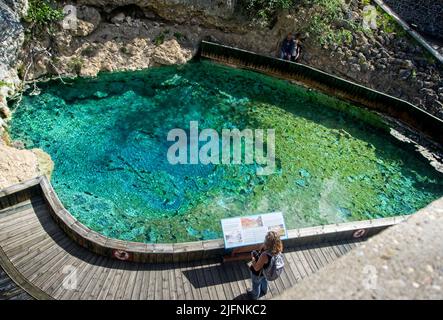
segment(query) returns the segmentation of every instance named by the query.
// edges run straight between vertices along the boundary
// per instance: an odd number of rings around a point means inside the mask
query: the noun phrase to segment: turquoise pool
[[[103,74],[96,78],[71,80],[67,85],[57,81],[40,84],[41,94],[25,96],[13,115],[11,133],[13,138],[24,142],[27,148],[41,148],[50,154],[55,164],[52,183],[60,198],[68,210],[85,225],[109,237],[140,242],[178,242],[217,238],[221,236],[220,219],[234,216],[276,211],[283,211],[288,229],[348,221],[410,214],[443,195],[443,176],[429,165],[422,156],[393,137],[377,116],[334,98],[262,74],[229,68],[208,62],[197,62],[181,66],[161,67],[138,72]],[[198,121],[201,129],[246,128],[276,129],[276,173],[264,177],[256,174],[257,164],[229,165],[170,165],[165,154],[172,143],[165,138],[172,128],[188,129],[190,121]]]

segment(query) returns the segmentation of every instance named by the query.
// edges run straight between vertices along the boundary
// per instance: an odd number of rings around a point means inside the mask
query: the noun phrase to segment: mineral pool
[[[410,214],[443,195],[443,176],[409,145],[399,141],[390,134],[389,129],[377,116],[338,99],[269,76],[203,61],[180,66],[160,67],[138,72],[100,74],[97,78],[56,81],[40,84],[41,94],[25,95],[20,103],[16,104],[11,127],[12,138],[23,142],[27,148],[41,148],[51,155],[56,167],[50,180],[64,205],[78,220],[92,229],[112,238],[149,243],[203,240],[221,237],[220,219],[234,216],[283,211],[288,229],[343,222]],[[167,140],[168,131],[175,128],[189,129],[190,121],[198,121],[200,129],[211,128],[221,132],[222,128],[275,129],[276,153],[276,173],[264,177],[256,174],[257,164],[227,165],[171,165],[167,159],[167,150],[174,143]]]

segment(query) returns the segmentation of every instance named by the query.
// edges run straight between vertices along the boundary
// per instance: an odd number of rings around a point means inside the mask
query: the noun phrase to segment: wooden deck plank
[[[320,249],[313,245],[310,245],[309,248],[312,258],[318,262],[319,264],[319,268],[325,267],[328,263],[326,259],[322,253]]]
[[[65,289],[65,292],[60,296],[62,300],[70,300],[78,298],[89,283],[89,280],[93,273],[94,268],[94,264],[103,257],[96,255],[88,255],[85,261],[87,263],[79,265],[84,267],[78,267],[76,274],[77,274],[77,289],[71,290]]]
[[[134,283],[130,281],[131,277],[133,277],[137,271],[137,267],[136,263],[130,262],[125,264],[124,271],[118,288],[117,289],[117,293],[115,299],[118,300],[125,300],[127,296],[131,297],[134,287]]]
[[[130,271],[130,275],[127,281],[128,282],[123,297],[124,300],[130,300],[132,297],[137,283],[136,280],[139,268],[140,267],[138,263],[132,263],[131,266]]]
[[[313,272],[306,259],[300,247],[298,247],[292,252],[292,256],[296,264],[297,269],[302,277],[303,278],[307,277],[309,275]]]
[[[215,287],[213,284],[214,282],[211,275],[209,269],[208,271],[208,267],[210,267],[210,264],[206,264],[205,262],[200,262],[199,265],[199,269],[200,269],[203,276],[204,281],[209,293],[210,300],[218,300],[218,295]]]
[[[44,221],[36,220],[35,218],[31,220],[25,225],[8,231],[2,230],[0,242],[2,243],[2,246],[6,248],[12,245],[16,245],[18,241],[24,242],[28,237],[31,238],[35,235],[36,232],[44,231],[46,230],[42,228],[41,223],[45,223],[52,220],[50,217],[46,217]],[[53,226],[49,226],[50,230],[51,231],[55,230],[55,225]]]
[[[106,297],[112,285],[112,284],[114,277],[115,273],[116,274],[119,261],[117,260],[109,260],[109,264],[104,272],[100,278],[102,282],[97,286],[95,287],[91,293],[91,298],[94,297],[98,300],[104,300]]]
[[[314,272],[320,269],[323,266],[316,260],[314,260],[312,254],[311,256],[311,251],[308,246],[303,246],[303,248],[302,252],[304,257],[312,271],[313,272]]]
[[[115,274],[112,280],[112,284],[105,299],[108,300],[113,300],[116,296],[118,287],[119,287],[122,276],[124,272],[124,264],[126,264],[122,261],[118,261],[117,263],[116,270]]]
[[[343,242],[339,244],[338,243],[337,247],[342,253],[342,255],[344,255],[350,250],[345,246],[344,246]]]
[[[9,250],[2,249],[9,255],[10,259],[14,264],[19,265],[25,260],[32,254],[40,254],[45,251],[51,246],[56,245],[53,243],[59,241],[66,236],[62,232],[58,232],[53,238],[46,235],[45,238],[39,237],[35,239],[36,241],[35,243],[31,242],[27,243],[28,247],[16,248],[12,248]]]
[[[227,271],[226,264],[220,262],[218,270],[220,279],[221,279],[224,290],[225,296],[227,300],[230,300],[234,298],[235,297],[233,293],[232,286],[227,275]]]
[[[3,228],[9,227],[13,227],[15,223],[20,224],[23,222],[21,221],[27,221],[31,218],[30,213],[32,213],[37,216],[39,216],[44,213],[46,209],[45,205],[42,204],[36,208],[32,207],[26,207],[22,210],[20,210],[13,214],[5,215],[7,216],[1,215],[0,216],[0,227]],[[9,229],[4,229],[7,230]]]
[[[155,288],[153,292],[154,294],[154,299],[157,300],[162,300],[163,298],[163,289],[162,270],[162,265],[161,263],[157,265],[156,265],[154,269],[155,277]]]
[[[234,275],[234,281],[236,281],[239,287],[239,296],[240,296],[244,295],[247,291],[248,288],[251,288],[251,283],[249,271],[247,268],[243,269],[243,266],[247,263],[243,261],[237,261],[232,263]]]
[[[227,286],[225,286],[220,272],[221,268],[221,263],[219,262],[215,262],[212,264],[213,270],[212,274],[211,275],[215,284],[215,288],[217,293],[218,299],[219,300],[227,300],[228,294],[227,296],[226,289],[227,291]]]
[[[185,300],[186,298],[182,276],[180,265],[178,262],[174,262],[173,267],[173,276],[175,277],[176,293],[176,299],[181,300]]]
[[[57,280],[57,275],[63,274],[63,270],[67,262],[71,260],[73,257],[65,252],[63,252],[59,259],[55,260],[55,263],[50,264],[46,269],[40,270],[38,271],[43,273],[38,275],[34,282],[38,287],[42,287],[44,284],[49,285],[53,280]],[[78,247],[74,242],[71,242],[66,249],[67,251],[74,250]]]
[[[332,262],[333,260],[326,246],[321,246],[323,247],[317,248],[318,255],[319,254],[323,255],[324,260],[326,264],[324,265],[326,265]]]
[[[38,206],[26,208],[25,210],[17,212],[17,213],[6,216],[0,216],[0,228],[6,232],[23,227],[28,223],[36,218],[40,219],[44,219],[51,216],[47,212],[47,207],[43,204]],[[1,239],[4,240],[3,236]]]
[[[193,261],[195,262],[192,262],[193,270],[191,270],[195,272],[195,278],[197,281],[198,286],[198,290],[200,293],[203,300],[209,300],[210,298],[210,294],[207,286],[206,285],[203,273],[201,269],[201,265],[197,261]]]
[[[225,265],[227,268],[227,273],[226,273],[229,280],[229,282],[231,286],[233,294],[233,299],[244,293],[240,290],[242,290],[235,276],[234,267],[235,263],[231,262],[227,262],[229,263],[224,263],[224,267]]]
[[[293,251],[285,253],[285,257],[290,261],[290,267],[294,276],[295,280],[295,282],[298,282],[305,277],[304,267],[299,268],[299,265],[301,265],[301,262],[298,257],[294,251]]]
[[[310,259],[309,253],[303,245],[300,249],[300,251],[297,251],[297,254],[302,262],[302,266],[303,266],[308,276],[313,273],[314,273],[318,270],[316,265],[315,264],[312,259]]]
[[[157,276],[154,270],[158,267],[155,265],[149,272],[149,282],[147,295],[147,299],[149,300],[153,300],[155,299],[156,287],[156,276]]]
[[[341,257],[342,255],[340,251],[338,250],[336,245],[331,245],[331,250],[335,255],[335,257],[336,259]]]
[[[70,298],[73,299],[75,298],[80,299],[88,299],[95,286],[97,283],[97,279],[99,279],[102,272],[104,268],[102,266],[108,262],[107,258],[99,256],[94,263],[94,267],[89,270],[87,275],[84,280],[83,285],[81,282],[79,291],[74,293]]]
[[[8,213],[13,212],[20,212],[31,206],[31,203],[32,199],[28,199],[14,205],[6,206],[5,208],[1,209],[0,210],[0,219],[5,217],[8,216]],[[43,199],[41,197],[37,197],[33,199],[35,199],[40,202],[43,202]],[[3,201],[0,202],[1,203],[3,203]]]
[[[180,262],[179,264],[180,268],[180,277],[183,283],[183,288],[186,300],[197,300],[197,297],[194,296],[193,291],[192,284],[188,278],[187,273],[189,269],[189,264],[184,262]]]
[[[89,282],[85,289],[80,294],[80,299],[86,299],[84,300],[90,299],[90,291],[93,290],[96,285],[102,270],[103,270],[103,267],[98,267],[93,273],[92,278]],[[82,248],[78,247],[78,257],[74,254],[72,254],[70,259],[67,261],[67,265],[71,266],[77,270],[83,270],[82,266],[85,262],[82,260],[86,258],[86,253]],[[63,280],[60,279],[51,286],[51,290],[55,296],[55,294],[63,285]],[[98,261],[97,265],[102,266],[106,264],[106,260],[104,257],[100,257]]]
[[[28,279],[32,281],[38,271],[44,269],[48,263],[52,263],[57,256],[64,253],[64,251],[60,245],[60,244],[67,245],[72,242],[67,238],[63,238],[60,243],[54,243],[48,250],[36,255],[29,258],[28,260],[24,261],[22,267],[19,268],[19,271]]]
[[[291,252],[286,252],[284,253],[285,265],[285,270],[288,275],[292,284],[294,284],[298,282],[301,278],[301,277],[298,270],[297,271],[296,265],[293,259],[292,254]]]
[[[163,263],[162,265],[161,263],[161,270],[162,290],[162,299],[165,300],[169,300],[171,299],[170,295],[170,291],[169,286],[170,288],[169,277],[169,264],[167,264]]]
[[[50,216],[44,202],[34,199],[32,203],[30,201],[17,205],[13,209],[4,211],[7,216],[0,217],[0,246],[19,272],[35,285],[56,298],[73,299],[198,299],[231,299],[244,296],[247,288],[251,286],[249,271],[244,262],[219,263],[214,260],[204,260],[197,262],[173,262],[157,264],[143,264],[129,263],[99,256],[73,243],[55,223]],[[269,293],[267,298],[275,296],[309,275],[339,258],[357,245],[358,241],[343,241],[319,246],[305,246],[284,252],[287,266],[280,279],[269,283]],[[62,286],[64,275],[63,268],[66,264],[78,268],[78,291],[67,291]],[[10,286],[10,282],[0,276],[0,285]],[[27,297],[21,291],[12,291],[15,296]]]
[[[151,273],[145,264],[142,273],[143,275],[142,280],[142,284],[140,288],[140,292],[139,297],[140,295],[140,300],[147,300],[148,298],[148,292],[150,289],[149,285],[150,281],[150,277],[152,276],[152,271]]]
[[[144,271],[144,266],[140,264],[138,267],[134,281],[135,282],[133,291],[132,292],[132,296],[131,294],[130,300],[142,300],[141,296],[142,284],[143,286],[145,272]]]
[[[179,295],[178,292],[178,282],[175,273],[175,264],[173,263],[169,263],[168,266],[169,286],[169,292],[170,300],[177,300]]]

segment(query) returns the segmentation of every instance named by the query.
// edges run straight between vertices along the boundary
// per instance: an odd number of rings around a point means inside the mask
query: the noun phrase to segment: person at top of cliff
[[[293,38],[292,33],[288,33],[287,37],[283,40],[281,47],[280,54],[280,58],[286,60],[290,60],[293,52],[295,43]]]
[[[300,57],[301,51],[301,34],[299,33],[297,33],[294,40],[294,46],[293,50],[291,54],[291,61],[296,62],[297,62]]]

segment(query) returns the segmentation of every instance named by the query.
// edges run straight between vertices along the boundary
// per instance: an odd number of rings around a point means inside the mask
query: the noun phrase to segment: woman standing
[[[265,275],[265,270],[272,267],[271,265],[276,263],[276,257],[280,256],[283,249],[283,245],[279,235],[274,231],[269,231],[266,236],[264,242],[259,251],[254,251],[251,253],[252,259],[252,263],[250,267],[251,272],[252,288],[251,290],[248,290],[248,294],[251,299],[256,300],[263,296],[267,294],[268,286],[268,281]]]
[[[291,56],[291,61],[293,62],[297,62],[300,57],[301,51],[301,35],[298,33],[297,32],[295,39],[292,41],[294,41],[294,45],[293,50]]]

